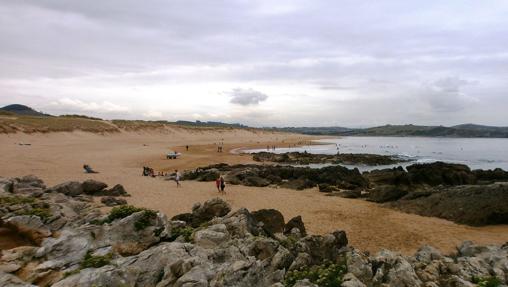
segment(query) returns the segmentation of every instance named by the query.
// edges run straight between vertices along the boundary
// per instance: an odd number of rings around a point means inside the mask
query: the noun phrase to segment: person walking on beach
[[[217,190],[220,194],[221,191],[220,189],[221,185],[221,177],[223,176],[219,176],[215,181]]]
[[[175,181],[177,186],[178,187],[176,188],[181,187],[180,181],[181,177],[180,179],[180,174],[176,168],[175,173]]]
[[[225,181],[223,176],[220,176],[220,188],[222,193],[225,194]]]

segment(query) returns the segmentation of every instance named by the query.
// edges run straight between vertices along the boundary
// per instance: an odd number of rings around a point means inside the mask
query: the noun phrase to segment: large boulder
[[[344,252],[343,248],[347,247],[348,241],[345,231],[336,231],[331,234],[321,235],[310,235],[303,238],[296,243],[296,251],[299,253],[303,253],[309,255],[310,265],[319,265],[326,261],[334,262],[338,262],[341,256]]]
[[[471,171],[468,166],[460,164],[456,164],[440,162],[434,162],[436,163],[416,164],[406,167],[412,182],[415,184],[425,184],[433,186],[442,185],[455,185],[476,184],[477,180],[475,175]]]
[[[371,185],[411,185],[411,180],[407,172],[401,167],[396,167],[396,168],[376,170],[365,172],[364,171],[363,176],[367,178]]]
[[[423,282],[418,277],[412,265],[402,256],[396,253],[386,250],[381,250],[376,256],[373,263],[375,272],[374,273],[373,281],[375,286],[379,286],[383,284],[387,286],[403,287],[415,286],[413,287],[423,286]]]
[[[82,183],[75,181],[70,181],[60,184],[56,185],[52,187],[47,190],[48,192],[52,192],[61,193],[68,196],[75,196],[80,195],[84,192]]]
[[[404,199],[388,203],[388,205],[406,212],[414,213],[426,216],[433,216],[442,218],[463,224],[476,225],[501,224],[508,224],[508,190],[508,184],[492,184],[490,185],[480,185],[458,186],[441,188],[436,190],[429,195],[420,197]]]
[[[192,211],[192,226],[197,227],[201,224],[209,221],[215,217],[221,217],[226,215],[232,210],[229,204],[223,200],[219,198],[214,198],[207,201],[202,204],[198,203],[193,206]]]
[[[284,234],[287,235],[291,234],[294,228],[298,229],[299,233],[303,236],[306,236],[307,234],[305,226],[301,217],[302,216],[297,216],[292,218],[285,224],[284,229]]]
[[[233,238],[243,238],[251,236],[256,236],[259,234],[259,230],[257,226],[257,221],[249,211],[244,208],[242,208],[230,214],[229,214],[220,221],[225,224],[230,234]]]
[[[225,224],[215,224],[205,229],[195,232],[194,236],[194,240],[195,244],[204,248],[213,248],[228,240],[229,238],[229,234],[227,228]]]
[[[117,184],[111,188],[104,191],[97,195],[115,196],[129,196],[129,195],[125,189],[121,184]]]
[[[92,195],[102,192],[108,185],[102,182],[96,180],[90,179],[88,179],[82,183],[83,191],[84,193]]]
[[[402,185],[397,186],[391,185],[379,185],[369,191],[367,200],[376,202],[380,203],[397,200],[408,194],[409,190],[408,191],[408,186]]]
[[[284,230],[285,222],[282,213],[277,210],[273,209],[262,209],[257,211],[251,212],[256,221],[264,223],[262,229],[269,234],[282,233]]]

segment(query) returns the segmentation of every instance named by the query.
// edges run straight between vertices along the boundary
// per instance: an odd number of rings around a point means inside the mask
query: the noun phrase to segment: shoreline
[[[127,133],[111,135],[97,135],[84,132],[35,135],[20,134],[7,136],[0,135],[0,160],[8,164],[0,166],[0,175],[6,177],[16,177],[32,174],[39,176],[49,186],[71,180],[83,181],[90,178],[105,182],[110,186],[121,183],[132,196],[127,198],[128,204],[159,210],[170,216],[189,211],[195,202],[203,202],[218,195],[213,183],[184,181],[181,188],[176,188],[174,182],[140,176],[144,165],[148,165],[157,170],[192,169],[201,166],[224,162],[231,164],[254,162],[250,156],[230,153],[232,149],[240,147],[257,147],[273,143],[296,141],[303,139],[310,140],[317,138],[291,134],[264,133],[233,130],[226,132],[194,132],[180,131],[169,134],[149,133]],[[508,236],[508,225],[480,227],[472,227],[456,224],[446,220],[409,214],[383,207],[371,202],[324,196],[316,188],[302,191],[267,187],[263,188],[228,185],[224,199],[235,208],[245,207],[251,210],[270,208],[280,210],[286,219],[301,215],[311,234],[323,234],[339,229],[346,230],[353,246],[373,252],[386,248],[409,254],[424,244],[430,244],[446,252],[452,251],[456,245],[465,240],[472,240],[480,244],[503,244]],[[165,153],[174,147],[178,151],[184,151],[186,145],[190,146],[189,152],[177,160],[165,160]],[[91,175],[83,173],[82,166],[85,162],[100,173]],[[224,139],[224,153],[217,153],[215,144],[220,139]],[[32,146],[18,146],[16,142],[32,143]]]

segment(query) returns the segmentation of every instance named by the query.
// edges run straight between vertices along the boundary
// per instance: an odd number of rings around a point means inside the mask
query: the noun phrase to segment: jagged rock
[[[381,250],[374,259],[374,269],[376,270],[373,279],[374,285],[386,284],[396,287],[422,286],[423,282],[419,279],[410,263],[402,256],[387,250]]]
[[[110,189],[106,190],[102,193],[99,195],[116,196],[129,196],[124,187],[120,184],[117,184]]]
[[[150,224],[142,229],[136,228],[136,223],[144,217],[144,211],[140,211],[121,219],[113,221],[112,223],[103,225],[102,228],[93,230],[95,241],[95,246],[97,247],[112,246],[115,251],[123,255],[129,255],[136,254],[159,242],[161,239],[160,235],[168,223],[163,222],[163,217],[159,216],[149,219]],[[157,234],[158,229],[161,233]]]
[[[344,231],[336,231],[331,234],[321,235],[310,235],[301,239],[297,242],[296,249],[299,253],[305,253],[311,256],[311,265],[320,264],[326,261],[336,262],[342,252],[342,248],[346,247],[348,243],[346,235]]]
[[[356,250],[351,250],[353,251],[347,253],[346,257],[347,267],[348,272],[355,276],[358,279],[365,283],[370,285],[372,281],[373,275],[372,269],[372,265],[369,260],[368,256],[365,255]]]
[[[305,226],[302,220],[301,216],[297,216],[292,218],[285,224],[284,229],[284,234],[287,235],[291,234],[293,229],[293,228],[297,228],[302,236],[306,236],[307,234]]]
[[[388,185],[380,185],[369,191],[368,200],[380,203],[397,200],[408,194],[408,187],[403,185],[398,186]]]
[[[8,193],[12,193],[13,191],[13,181],[5,178],[1,178],[0,176],[0,192]]]
[[[296,216],[285,225],[283,231],[287,234],[276,233],[270,238],[265,236],[253,214],[244,208],[232,213],[228,204],[215,200],[195,206],[193,212],[186,215],[189,223],[182,221],[168,221],[165,215],[142,211],[108,223],[103,221],[106,217],[98,218],[99,205],[93,202],[82,202],[79,197],[73,197],[60,193],[45,193],[37,199],[36,204],[48,205],[52,216],[34,225],[56,230],[55,237],[44,238],[40,247],[26,246],[2,251],[0,259],[0,286],[31,286],[30,283],[57,287],[106,286],[120,287],[127,286],[197,286],[236,287],[263,286],[282,287],[286,272],[322,264],[328,261],[347,264],[342,286],[354,287],[421,286],[430,287],[473,286],[472,279],[495,276],[505,285],[508,281],[508,245],[498,246],[479,246],[467,241],[457,248],[457,253],[446,257],[430,246],[423,246],[413,257],[405,257],[391,251],[383,251],[374,257],[370,257],[348,246],[346,234],[342,231],[324,235],[311,235],[300,238],[300,229],[304,229],[302,219]],[[171,242],[175,230],[189,227],[195,220],[202,221],[199,227],[193,230],[193,243]],[[101,267],[80,269],[85,258],[104,256]],[[17,222],[16,215],[7,208],[1,220]],[[317,286],[307,280],[302,280],[294,286]],[[13,276],[1,271],[16,272],[26,283]],[[13,206],[14,211],[25,207]],[[91,219],[101,219],[92,223]],[[62,275],[71,272],[66,278]]]
[[[85,194],[94,195],[94,194],[102,192],[108,185],[102,182],[96,180],[90,179],[88,179],[82,183],[83,191]]]
[[[9,228],[13,229],[27,237],[31,240],[37,244],[41,243],[43,239],[51,235],[52,233],[48,227],[44,225],[40,217],[36,216],[22,215],[8,218],[5,222],[5,225]]]
[[[263,223],[263,229],[269,234],[282,233],[284,230],[285,222],[282,213],[277,210],[273,209],[262,209],[257,211],[251,212],[256,221]]]
[[[229,233],[235,238],[243,238],[251,235],[258,236],[259,232],[256,221],[250,212],[246,208],[241,208],[235,212],[225,217],[221,222],[226,225]]]
[[[209,227],[203,230],[197,231],[194,235],[194,240],[195,244],[204,248],[212,248],[217,246],[223,242],[229,239],[229,234],[227,228],[225,224],[217,224]]]
[[[75,196],[83,194],[83,185],[79,182],[74,181],[71,181],[60,184],[59,184],[48,189],[49,192],[54,192],[61,193],[68,196]]]
[[[272,258],[277,251],[279,244],[276,240],[271,239],[267,238],[257,238],[253,243],[249,245],[248,250],[248,254],[255,257],[260,260],[263,260],[268,258]]]
[[[425,245],[418,250],[414,256],[416,260],[427,264],[434,260],[438,260],[442,258],[442,256],[440,252],[436,249],[431,246],[427,245]]]
[[[453,185],[476,184],[477,180],[475,175],[471,171],[468,166],[460,164],[456,164],[440,162],[433,162],[435,163],[420,164],[416,164],[406,167],[413,184],[427,184],[432,186],[441,185]]]
[[[409,174],[401,167],[396,167],[396,168],[376,170],[371,171],[363,173],[363,176],[367,178],[371,185],[411,185],[412,183]]]
[[[202,204],[196,204],[192,209],[192,226],[197,227],[201,224],[205,222],[209,221],[215,217],[220,217],[224,216],[230,212],[231,208],[229,204],[223,200],[219,198],[215,198],[209,200]]]
[[[127,201],[125,199],[117,198],[110,196],[105,197],[101,198],[101,202],[107,206],[112,206],[123,205],[127,204]]]
[[[33,175],[28,175],[20,178],[16,178],[11,182],[13,183],[11,192],[16,193],[34,193],[38,194],[43,192],[41,191],[46,188],[46,187],[42,180],[37,177]]]
[[[355,275],[351,273],[348,273],[343,276],[343,282],[341,285],[341,287],[366,287],[366,285],[362,283],[359,279],[355,277]]]
[[[48,238],[43,241],[40,248],[36,251],[35,258],[43,258],[44,262],[38,265],[36,269],[39,272],[54,269],[66,267],[77,264],[82,261],[88,250],[92,248],[93,238],[90,233],[67,230],[63,230],[58,238]]]
[[[17,276],[0,271],[0,286],[11,287],[37,287],[36,285],[32,285],[23,281],[19,278]]]
[[[477,185],[446,187],[438,189],[429,196],[410,199],[403,199],[389,203],[389,206],[395,208],[408,212],[415,213],[425,216],[435,216],[454,221],[460,223],[472,225],[503,224],[508,224],[508,191],[508,184],[492,184],[490,185]]]

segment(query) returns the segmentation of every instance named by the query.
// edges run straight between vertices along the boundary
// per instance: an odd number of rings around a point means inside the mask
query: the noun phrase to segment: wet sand
[[[0,135],[0,176],[9,177],[31,174],[39,176],[49,185],[71,180],[97,179],[112,185],[120,182],[133,197],[126,198],[130,204],[159,210],[170,216],[189,211],[193,204],[218,196],[214,183],[188,181],[182,182],[182,188],[176,188],[175,182],[141,176],[142,166],[151,166],[157,171],[168,171],[190,169],[214,163],[252,163],[251,156],[232,153],[229,151],[241,148],[265,147],[269,145],[286,146],[290,143],[307,142],[313,138],[299,135],[239,130],[204,131],[175,130],[164,133],[153,132],[100,135],[78,132],[29,135],[25,134]],[[320,234],[340,229],[345,230],[352,246],[375,252],[383,247],[409,254],[424,244],[430,244],[446,252],[452,252],[456,245],[465,240],[470,240],[482,244],[499,244],[508,241],[508,225],[477,227],[459,225],[442,219],[419,216],[381,207],[377,204],[360,200],[326,196],[314,189],[299,191],[284,189],[251,187],[228,185],[226,189],[227,193],[223,198],[235,208],[244,207],[253,210],[264,208],[274,208],[280,210],[287,220],[296,215],[301,215],[310,233]],[[176,150],[184,154],[178,160],[166,160],[165,153],[169,150]],[[84,174],[81,167],[85,163],[91,165],[100,174]],[[224,141],[224,153],[218,153],[216,145]],[[185,151],[185,144],[190,146],[189,152]],[[32,145],[18,145],[25,142]]]

